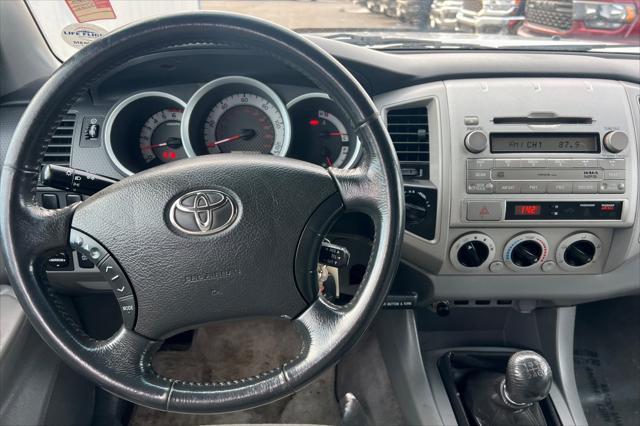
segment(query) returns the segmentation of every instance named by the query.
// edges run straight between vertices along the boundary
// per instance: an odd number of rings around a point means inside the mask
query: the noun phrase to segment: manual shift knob
[[[550,367],[545,358],[533,351],[520,351],[513,354],[508,361],[504,386],[505,398],[516,405],[529,404],[542,400],[548,396],[552,382],[552,372]]]

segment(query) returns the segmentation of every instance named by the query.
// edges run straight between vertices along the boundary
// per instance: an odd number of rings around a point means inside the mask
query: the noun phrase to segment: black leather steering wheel
[[[270,402],[296,391],[338,360],[365,331],[383,302],[399,262],[404,223],[402,180],[393,148],[373,102],[349,72],[324,51],[294,32],[257,19],[231,14],[201,12],[160,18],[129,26],[92,43],[63,64],[30,102],[14,134],[0,178],[0,227],[3,255],[11,283],[32,325],[63,360],[113,394],[143,406],[176,412],[209,413],[244,409]],[[365,152],[359,167],[349,170],[323,168],[292,159],[263,156],[209,155],[156,167],[120,181],[82,203],[56,210],[46,210],[36,205],[35,192],[42,156],[61,117],[92,83],[126,61],[151,52],[178,47],[231,45],[250,48],[301,72],[341,106],[357,130]],[[298,357],[275,369],[253,377],[217,383],[193,383],[162,377],[151,368],[152,355],[166,336],[215,320],[272,316],[290,318],[304,341]],[[80,247],[93,240],[96,258],[108,255],[130,281],[138,317],[107,340],[98,341],[87,336],[45,281],[43,252],[70,245]],[[353,300],[345,306],[335,306],[320,296],[308,301],[295,283],[313,275],[314,249],[334,217],[342,211],[360,211],[371,217],[376,231],[370,261],[363,283]],[[236,209],[230,220],[219,232],[200,235],[188,234],[171,222],[171,206],[191,191],[219,194]],[[209,207],[218,201],[210,197],[204,203]]]

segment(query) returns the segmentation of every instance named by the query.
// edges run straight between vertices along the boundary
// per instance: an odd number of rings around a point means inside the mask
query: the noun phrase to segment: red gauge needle
[[[329,137],[342,136],[343,134],[342,132],[338,131],[334,131],[332,132],[324,132],[320,133],[321,137]]]
[[[166,146],[168,146],[168,143],[166,142],[162,143],[156,144],[152,144],[151,143],[150,148],[158,148]]]
[[[248,129],[239,134],[216,141],[208,142],[206,144],[207,147],[212,147],[220,145],[225,143],[234,141],[240,139],[249,139],[256,135],[256,131]]]
[[[326,156],[325,159],[326,160],[328,165],[331,167],[333,166],[333,162],[329,156]]]
[[[236,135],[226,138],[216,141],[211,142],[207,142],[206,146],[211,147],[216,146],[222,144],[233,141],[239,139],[243,137],[243,135],[239,134],[240,135]]]
[[[180,138],[176,138],[173,137],[166,140],[168,141],[156,144],[151,144],[149,147],[153,149],[167,146],[171,148],[179,148],[182,144],[182,142]]]

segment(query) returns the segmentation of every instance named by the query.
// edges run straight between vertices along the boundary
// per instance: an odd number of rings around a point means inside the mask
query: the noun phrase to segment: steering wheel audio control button
[[[74,249],[78,251],[79,258],[84,257],[98,267],[105,279],[109,284],[121,308],[122,317],[125,328],[133,329],[137,312],[136,304],[132,288],[126,275],[116,260],[108,254],[106,250],[103,246],[88,235],[71,228],[70,235],[70,246]]]
[[[133,293],[130,284],[125,274],[117,263],[109,254],[98,266],[99,269],[103,274],[105,278],[109,283],[117,299],[133,296]]]
[[[71,229],[70,234],[70,246],[93,261],[94,264],[98,264],[107,254],[107,252],[102,245],[87,235],[74,229]]]
[[[135,324],[136,314],[136,304],[133,296],[129,296],[121,299],[117,299],[120,307],[123,320],[124,327],[128,329],[133,329]]]

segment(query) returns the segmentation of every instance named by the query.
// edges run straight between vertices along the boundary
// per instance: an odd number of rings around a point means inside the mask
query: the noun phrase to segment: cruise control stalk
[[[44,185],[53,188],[74,192],[85,195],[92,195],[118,181],[101,175],[94,174],[81,170],[58,165],[48,164],[41,169],[41,180]]]

